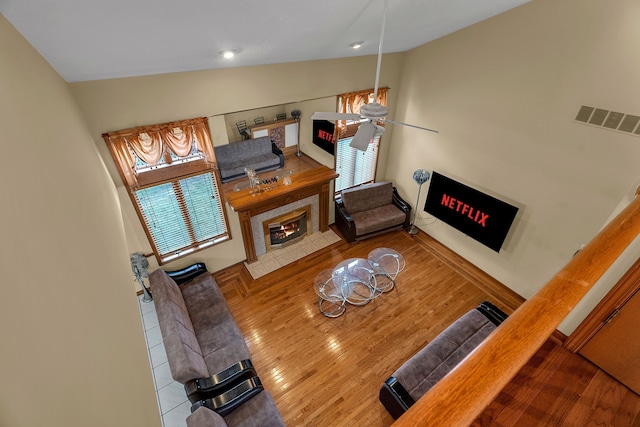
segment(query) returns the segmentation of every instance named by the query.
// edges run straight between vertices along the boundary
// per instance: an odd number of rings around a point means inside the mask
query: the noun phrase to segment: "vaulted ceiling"
[[[70,82],[186,71],[336,58],[377,53],[385,0],[324,0],[320,1],[258,0],[0,0],[0,11],[58,72],[66,81]],[[523,4],[529,0],[389,0],[384,40],[383,53],[403,52]],[[236,56],[225,60],[219,52],[226,49],[235,49]],[[363,42],[362,48],[355,50],[349,46],[355,42]]]

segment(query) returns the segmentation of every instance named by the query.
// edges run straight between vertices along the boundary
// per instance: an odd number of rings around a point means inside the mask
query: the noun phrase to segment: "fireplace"
[[[267,220],[263,222],[264,238],[267,251],[278,248],[282,248],[297,242],[303,238],[311,228],[310,224],[311,220],[311,206],[308,205],[303,207]]]

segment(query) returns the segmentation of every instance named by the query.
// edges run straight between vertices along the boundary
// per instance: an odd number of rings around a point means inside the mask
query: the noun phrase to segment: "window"
[[[167,262],[205,248],[229,238],[228,225],[219,191],[218,179],[214,169],[215,161],[206,118],[142,127],[104,134],[103,137],[107,143],[155,254],[160,264]]]
[[[335,163],[336,162],[335,170],[340,175],[335,181],[335,192],[337,193],[344,189],[366,183],[375,181],[375,177],[379,147],[380,137],[376,137],[365,152],[355,149],[349,145],[352,137],[337,140]]]
[[[370,144],[366,152],[354,149],[349,145],[361,121],[338,121],[336,126],[337,140],[335,155],[335,170],[340,175],[335,182],[335,194],[347,188],[374,181],[376,171],[380,140],[379,135]],[[338,95],[338,111],[342,113],[359,113],[362,104],[373,102],[374,89],[369,90]],[[377,102],[386,107],[386,101],[388,88],[382,88],[378,90]]]

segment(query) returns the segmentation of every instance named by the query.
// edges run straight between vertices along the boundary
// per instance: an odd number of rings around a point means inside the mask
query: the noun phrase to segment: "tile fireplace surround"
[[[263,226],[263,222],[301,208],[307,205],[311,205],[311,228],[307,233],[312,234],[319,231],[318,220],[319,210],[318,212],[319,200],[318,195],[314,195],[260,214],[251,217],[251,223],[252,235],[256,256],[259,256],[266,253],[267,251]]]
[[[257,194],[250,188],[226,194],[227,202],[233,211],[238,213],[245,251],[248,265],[258,261],[258,255],[266,253],[262,223],[263,221],[306,205],[311,205],[312,225],[312,236],[316,231],[323,232],[328,231],[329,183],[339,175],[327,166],[322,166],[291,174],[291,185],[280,183],[275,187]],[[254,217],[260,217],[260,221],[255,221]]]

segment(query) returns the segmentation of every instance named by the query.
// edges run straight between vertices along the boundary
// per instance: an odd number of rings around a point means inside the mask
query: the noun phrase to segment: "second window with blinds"
[[[380,137],[374,138],[364,152],[351,147],[350,142],[358,127],[361,122],[338,121],[336,126],[335,167],[336,171],[339,175],[335,182],[335,191],[336,195],[341,191],[348,188],[375,181],[376,172],[380,142]],[[374,89],[356,92],[338,95],[338,112],[358,114],[362,105],[373,101]],[[376,102],[386,107],[386,101],[388,88],[379,88]]]
[[[375,138],[366,151],[360,151],[350,146],[351,137],[338,140],[336,146],[335,160],[336,164],[336,172],[340,175],[335,181],[335,192],[338,193],[344,189],[371,182],[375,180],[376,169],[379,149],[380,137]]]

